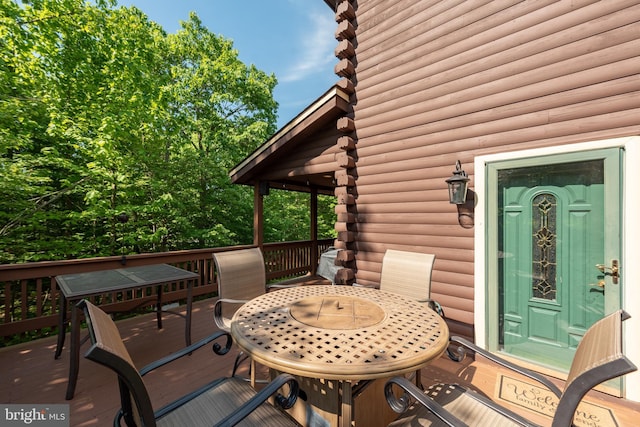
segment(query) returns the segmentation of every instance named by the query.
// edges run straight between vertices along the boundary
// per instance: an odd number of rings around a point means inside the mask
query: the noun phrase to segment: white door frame
[[[640,222],[636,219],[640,213],[640,196],[636,188],[640,186],[640,136],[633,136],[536,149],[479,156],[475,158],[473,188],[476,194],[476,202],[474,218],[475,229],[474,240],[475,253],[474,280],[474,314],[475,342],[483,348],[487,348],[488,337],[486,288],[486,238],[485,234],[486,224],[486,164],[498,161],[617,147],[624,148],[625,154],[623,162],[624,174],[622,180],[622,233],[625,237],[623,243],[621,261],[621,275],[624,286],[622,298],[622,306],[632,316],[624,324],[624,337],[625,353],[632,362],[640,367],[640,341],[636,332],[640,329],[640,245]],[[640,403],[640,371],[626,376],[626,398]]]

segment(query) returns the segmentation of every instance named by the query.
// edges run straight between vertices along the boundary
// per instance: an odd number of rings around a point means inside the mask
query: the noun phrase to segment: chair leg
[[[232,373],[232,376],[236,376],[237,369],[238,369],[241,363],[248,359],[248,357],[244,352],[240,352],[237,356],[234,362]]]
[[[419,370],[418,369],[415,373],[415,382],[416,386],[422,390],[424,390],[421,380],[421,371]]]
[[[232,376],[235,377],[240,364],[249,359],[249,377],[238,377],[245,381],[249,381],[254,388],[256,383],[262,384],[266,384],[270,382],[268,379],[256,379],[256,365],[254,361],[247,355],[243,352],[240,352],[235,359],[232,371]]]
[[[459,346],[454,353],[449,347],[446,350],[448,357],[452,360],[456,362],[460,362],[464,360],[465,358],[466,352],[462,346]]]
[[[452,361],[461,362],[465,357],[465,350],[461,347],[457,348],[455,353],[449,347],[445,350],[448,356]],[[429,300],[429,306],[432,310],[436,311],[441,318],[446,321],[445,313],[441,305],[437,302],[433,300]]]

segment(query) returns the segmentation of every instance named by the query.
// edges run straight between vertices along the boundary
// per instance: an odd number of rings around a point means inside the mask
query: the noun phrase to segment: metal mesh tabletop
[[[260,363],[278,370],[307,377],[340,380],[357,380],[381,378],[419,369],[444,352],[448,343],[448,329],[445,322],[425,304],[375,289],[349,286],[302,286],[274,291],[256,298],[242,306],[235,314],[232,323],[231,332],[238,345]]]
[[[56,280],[66,298],[78,299],[107,292],[130,289],[147,285],[154,285],[176,281],[197,279],[199,276],[195,273],[165,264],[158,264],[124,268],[56,276]]]

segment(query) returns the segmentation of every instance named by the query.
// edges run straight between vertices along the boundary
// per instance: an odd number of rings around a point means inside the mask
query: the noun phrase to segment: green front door
[[[497,252],[495,263],[497,268],[498,348],[504,352],[540,365],[563,371],[568,369],[577,345],[588,327],[608,313],[620,307],[621,284],[610,269],[620,258],[620,153],[617,148],[576,154],[503,162],[490,166],[497,194]]]

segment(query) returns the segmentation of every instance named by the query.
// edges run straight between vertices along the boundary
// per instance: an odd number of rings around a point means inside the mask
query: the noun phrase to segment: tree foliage
[[[250,243],[252,239],[252,189],[230,184],[227,172],[275,131],[277,105],[272,96],[276,78],[240,61],[231,41],[210,32],[193,12],[177,33],[169,34],[134,7],[118,7],[114,0],[59,0],[0,0],[0,219],[0,262],[18,262],[180,249]],[[297,195],[280,196],[291,223],[279,211],[272,214],[288,234],[272,233],[273,240],[308,239],[308,229],[301,238],[294,223],[305,209]],[[118,220],[120,213],[127,213],[128,222]]]

